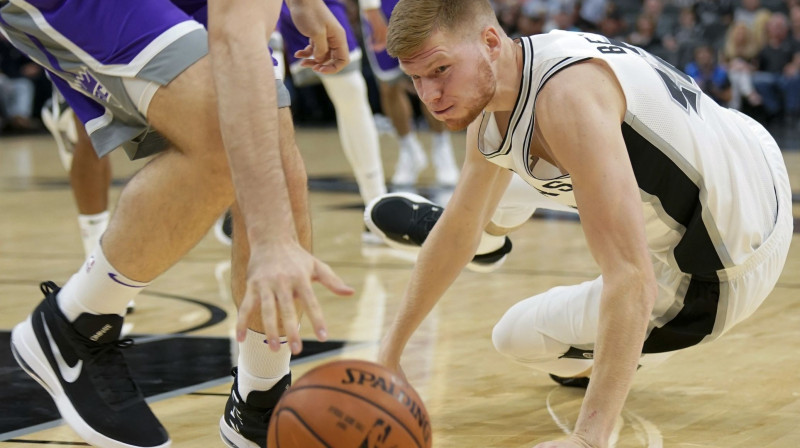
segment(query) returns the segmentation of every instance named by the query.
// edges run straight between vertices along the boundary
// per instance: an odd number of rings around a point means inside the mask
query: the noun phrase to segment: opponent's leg
[[[389,117],[397,133],[399,148],[398,158],[392,180],[393,185],[409,186],[415,183],[420,173],[427,165],[427,157],[412,127],[412,110],[409,97],[401,81],[391,83],[380,81],[379,86],[382,106],[384,110],[384,114]]]
[[[220,424],[220,434],[224,443],[232,448],[265,447],[269,418],[277,402],[291,383],[290,363],[291,351],[283,338],[280,350],[276,352],[269,349],[266,343],[260,313],[253,313],[248,325],[248,331],[244,342],[239,343],[237,366],[233,371],[234,381]],[[310,216],[308,206],[307,179],[304,165],[295,142],[290,108],[279,108],[281,156],[287,178],[287,184],[299,241],[304,248],[311,251],[312,239]],[[244,298],[248,263],[250,252],[245,228],[239,207],[234,204],[232,210],[233,236],[231,279],[232,295],[238,308]],[[298,306],[298,320],[303,313]]]

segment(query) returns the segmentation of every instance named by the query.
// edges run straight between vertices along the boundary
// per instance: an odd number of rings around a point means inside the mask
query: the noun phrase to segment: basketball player
[[[379,360],[396,369],[408,338],[474,254],[483,227],[489,220],[513,172],[564,204],[577,207],[588,245],[603,275],[583,284],[555,288],[523,300],[508,310],[495,327],[492,336],[497,350],[524,365],[563,377],[591,377],[574,432],[565,439],[543,443],[536,447],[605,447],[628,394],[638,365],[653,357],[714,340],[754,312],[772,290],[784,265],[792,234],[792,204],[787,172],[778,145],[762,126],[739,112],[717,106],[689,77],[641,49],[594,34],[559,31],[513,40],[504,34],[487,0],[400,0],[390,20],[387,47],[412,78],[420,98],[436,117],[453,129],[468,127],[466,160],[456,192],[421,250],[401,308],[382,344]]]
[[[95,248],[107,226],[110,217],[108,199],[108,191],[111,181],[111,165],[108,157],[99,158],[83,125],[55,87],[53,96],[42,108],[42,120],[49,132],[53,135],[62,164],[69,175],[70,184],[78,212],[78,222],[85,255],[89,256]]]
[[[54,83],[86,127],[99,157],[121,145],[132,159],[158,154],[126,185],[100,245],[60,290],[52,281],[40,285],[46,299],[12,333],[12,349],[21,366],[49,390],[66,422],[86,441],[98,447],[168,447],[171,443],[165,430],[149,408],[132,379],[120,350],[131,343],[118,340],[126,304],[144,287],[180,259],[203,236],[217,217],[232,204],[239,237],[234,244],[232,285],[239,312],[236,332],[240,347],[239,368],[222,423],[229,446],[265,446],[266,416],[289,382],[289,355],[302,349],[297,327],[301,308],[308,311],[317,337],[326,339],[325,323],[310,282],[317,280],[337,294],[353,293],[328,267],[308,253],[310,243],[305,172],[294,142],[287,92],[275,78],[267,53],[267,39],[281,11],[278,2],[221,2],[187,1],[148,0],[121,3],[93,0],[57,3],[37,1],[8,0],[0,2],[0,28],[11,42],[52,73]],[[322,73],[334,73],[347,64],[344,32],[320,0],[291,0],[290,5],[296,26],[312,40],[299,54],[307,65]],[[208,32],[196,19],[207,14],[210,19]],[[293,297],[302,303],[297,309]]]
[[[407,77],[399,68],[398,60],[385,52],[385,36],[386,22],[398,0],[363,0],[358,2],[365,21],[364,31],[368,60],[377,79],[380,92],[382,109],[391,121],[397,133],[399,148],[398,157],[391,183],[403,187],[414,186],[421,171],[427,167],[427,157],[413,127],[413,110],[408,95]],[[439,185],[452,187],[458,180],[459,171],[454,159],[449,132],[442,123],[426,113],[426,118],[433,135],[431,158],[434,164],[436,180]]]
[[[377,130],[367,96],[367,87],[361,71],[361,51],[347,16],[346,6],[339,0],[324,0],[327,6],[337,19],[345,31],[350,55],[350,63],[337,74],[318,75],[312,70],[301,65],[301,60],[294,56],[295,52],[302,49],[308,40],[298,31],[291,18],[290,12],[286,5],[283,6],[277,28],[282,38],[293,81],[296,86],[306,86],[318,82],[322,83],[335,108],[340,141],[346,157],[353,170],[362,199],[365,205],[377,197],[386,193],[386,189]],[[366,242],[374,241],[369,232],[365,232],[362,239]]]

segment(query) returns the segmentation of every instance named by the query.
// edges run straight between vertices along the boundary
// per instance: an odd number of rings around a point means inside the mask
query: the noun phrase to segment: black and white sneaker
[[[418,252],[435,224],[441,216],[444,209],[421,196],[412,193],[402,192],[387,194],[379,197],[370,202],[365,209],[364,220],[369,230],[382,238],[388,246],[407,251]],[[475,255],[466,268],[476,272],[490,272],[496,270],[505,260],[512,247],[510,239],[506,237],[503,246],[493,252]]]
[[[89,444],[103,448],[122,448],[169,447],[171,442],[166,431],[148,407],[140,390],[132,379],[121,350],[132,345],[133,340],[118,340],[124,319],[116,314],[104,315],[82,314],[71,324],[58,307],[56,298],[59,288],[52,282],[45,282],[39,286],[45,297],[28,318],[13,329],[11,337],[11,347],[15,358],[22,368],[48,391],[54,400],[63,419]]]
[[[266,448],[266,440],[269,422],[273,411],[282,396],[291,384],[291,373],[284,376],[277,384],[267,391],[253,391],[248,394],[246,401],[241,397],[238,391],[238,371],[235,367],[231,373],[234,379],[230,395],[226,403],[224,413],[220,420],[220,436],[223,442],[230,448]]]
[[[232,216],[230,210],[227,210],[223,215],[219,217],[214,226],[214,234],[219,242],[227,246],[231,246],[232,244],[233,227]]]
[[[553,374],[549,374],[550,378],[557,383],[561,385],[567,387],[580,388],[587,389],[589,382],[589,377],[561,377]]]

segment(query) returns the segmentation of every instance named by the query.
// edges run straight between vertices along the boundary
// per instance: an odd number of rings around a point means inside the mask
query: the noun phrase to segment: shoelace
[[[425,206],[421,206],[412,216],[412,220],[413,224],[408,232],[409,236],[415,243],[420,244],[424,242],[431,230],[438,220],[442,213],[443,208],[427,205]]]
[[[134,343],[133,339],[127,338],[103,344],[85,344],[90,357],[89,364],[95,366],[89,372],[99,390],[110,404],[118,404],[134,398],[138,398],[140,394],[138,388],[131,377],[128,367],[121,350],[130,348]]]

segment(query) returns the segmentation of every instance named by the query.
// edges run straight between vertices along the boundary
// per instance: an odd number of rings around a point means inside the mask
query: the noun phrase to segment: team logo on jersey
[[[83,67],[77,74],[74,74],[74,78],[71,84],[73,88],[86,94],[97,100],[103,104],[108,104],[112,102],[113,98],[109,91],[101,84],[99,80],[90,73],[87,68]]]

